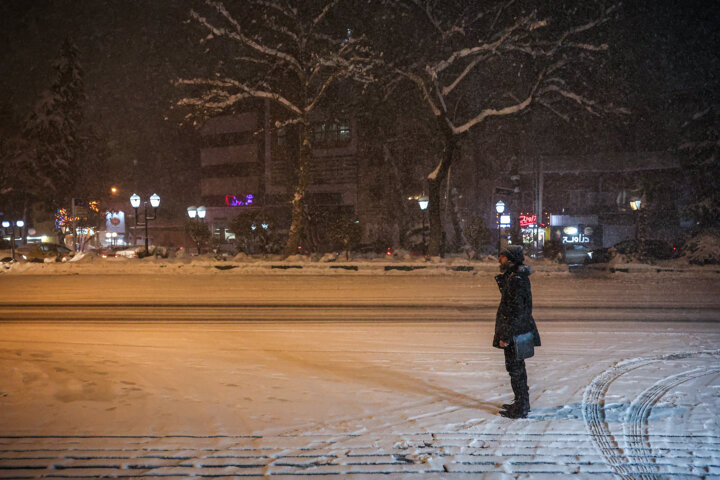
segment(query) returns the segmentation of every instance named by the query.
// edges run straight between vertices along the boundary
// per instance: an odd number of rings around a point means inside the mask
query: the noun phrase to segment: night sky
[[[13,134],[42,91],[50,85],[53,63],[58,57],[62,40],[68,36],[79,46],[88,98],[86,117],[109,142],[108,170],[115,176],[121,189],[158,190],[166,206],[181,209],[198,198],[198,187],[194,176],[199,160],[191,130],[179,128],[170,108],[178,93],[171,82],[181,76],[194,76],[208,70],[199,43],[200,31],[183,22],[189,17],[190,1],[90,0],[0,0],[0,134]],[[673,132],[684,117],[710,103],[717,103],[720,42],[720,10],[715,1],[684,1],[654,0],[625,2],[618,20],[609,27],[609,38],[612,50],[605,65],[610,81],[598,88],[615,91],[616,97],[634,112],[633,119],[622,124],[623,129],[631,128],[645,149],[662,149],[671,147]]]

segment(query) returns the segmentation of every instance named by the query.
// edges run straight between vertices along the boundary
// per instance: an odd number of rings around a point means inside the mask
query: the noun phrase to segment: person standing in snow
[[[531,332],[535,346],[541,346],[540,337],[532,313],[532,297],[529,276],[532,272],[531,268],[523,263],[524,259],[523,248],[519,245],[511,245],[501,251],[499,259],[501,274],[494,277],[502,294],[496,317],[495,333],[493,341],[493,347],[504,349],[506,369],[510,376],[511,384],[515,398],[511,404],[504,404],[500,415],[510,418],[526,418],[530,410],[529,393],[525,361],[516,359],[513,344],[513,337]]]

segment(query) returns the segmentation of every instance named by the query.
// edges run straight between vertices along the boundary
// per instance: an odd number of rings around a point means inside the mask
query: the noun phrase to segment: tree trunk
[[[407,220],[410,216],[408,213],[407,202],[402,193],[402,183],[398,168],[389,146],[386,143],[383,147],[383,153],[384,163],[388,170],[388,178],[390,182],[391,192],[389,194],[391,209],[389,213],[385,207],[383,213],[391,217],[390,223],[392,230],[392,246],[393,250],[397,250],[405,242],[400,239],[400,232],[407,232]]]
[[[638,259],[642,261],[646,260],[647,255],[646,248],[648,227],[646,206],[643,205],[637,212],[636,238],[638,242]]]
[[[454,250],[458,251],[463,250],[467,250],[470,248],[464,232],[463,226],[461,221],[459,208],[457,200],[458,196],[457,189],[450,186],[452,175],[450,172],[448,176],[449,189],[448,200],[449,209],[455,235],[453,244]]]
[[[300,124],[300,150],[298,159],[297,180],[296,188],[294,196],[292,200],[292,219],[288,239],[284,253],[287,256],[292,255],[298,252],[298,247],[301,246],[301,237],[302,233],[306,227],[305,208],[305,202],[306,188],[309,182],[309,171],[312,159],[312,150],[310,124],[306,117]]]
[[[445,182],[457,148],[456,140],[447,127],[445,137],[446,137],[444,157],[434,173],[434,178],[428,177],[429,195],[429,203],[428,210],[430,231],[429,236],[428,251],[427,255],[431,257],[440,255],[442,250],[443,236],[444,231],[441,212],[441,200],[444,182]]]
[[[23,205],[23,212],[22,214],[23,226],[21,230],[22,241],[23,245],[27,245],[28,220],[28,199],[25,195]],[[14,233],[14,226],[13,231]]]

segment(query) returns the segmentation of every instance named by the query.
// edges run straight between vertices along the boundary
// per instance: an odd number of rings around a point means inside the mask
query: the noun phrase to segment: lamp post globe
[[[200,206],[198,207],[197,208],[197,212],[198,218],[203,219],[205,218],[206,214],[206,207],[204,206]]]
[[[160,197],[158,194],[154,193],[150,198],[150,203],[153,208],[158,208],[160,203]]]
[[[5,228],[9,228],[10,226],[10,222],[8,221],[3,221],[2,223],[2,227]]]
[[[17,221],[16,222],[16,226],[19,228],[23,228],[25,224],[23,220],[19,220]]]
[[[192,219],[193,219],[197,216],[198,212],[197,208],[194,206],[189,206],[187,209],[188,217]]]
[[[130,201],[131,205],[134,209],[138,209],[140,205],[141,201],[140,196],[134,193],[130,198]]]
[[[423,211],[427,209],[429,202],[429,200],[427,196],[422,196],[418,198],[418,204],[421,210],[423,210]]]
[[[495,204],[496,211],[498,214],[502,214],[505,210],[505,203],[501,200]]]

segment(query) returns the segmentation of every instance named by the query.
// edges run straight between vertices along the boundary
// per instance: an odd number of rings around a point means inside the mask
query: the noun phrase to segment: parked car
[[[127,246],[121,249],[115,251],[115,256],[119,257],[132,258],[137,258],[141,257],[144,253],[144,246]]]
[[[586,246],[577,244],[572,244],[570,245],[566,245],[563,255],[563,259],[564,263],[571,265],[581,265],[587,263],[589,252],[591,252],[590,248]]]
[[[619,254],[632,256],[637,254],[640,249],[639,241],[632,239],[622,241],[611,247],[593,249],[588,255],[589,257],[586,263],[608,263],[615,255]],[[666,242],[659,240],[646,240],[646,253],[647,257],[658,260],[664,260],[673,258],[678,255],[678,249]]]
[[[115,256],[120,256],[128,258],[141,258],[145,257],[145,247],[142,245],[137,245],[135,246],[127,246],[120,250],[115,251]],[[168,258],[169,255],[169,251],[167,247],[151,245],[148,248],[149,256],[154,256],[156,255],[163,258]]]
[[[95,250],[95,253],[103,258],[113,257],[118,256],[118,252],[127,248],[123,246],[122,247],[118,246],[106,246]]]
[[[42,242],[44,243],[35,243],[21,246],[16,249],[16,258],[31,262],[44,262],[48,259],[54,259],[57,261],[66,261],[73,257],[76,253],[64,246],[52,243]]]
[[[613,253],[610,248],[601,247],[593,249],[588,252],[588,257],[585,263],[589,264],[594,263],[606,263],[610,261],[613,256]]]

